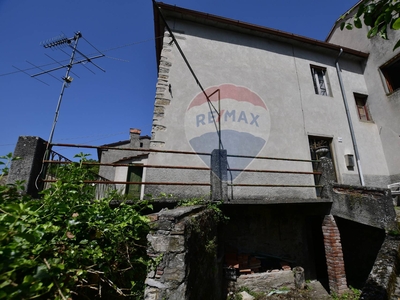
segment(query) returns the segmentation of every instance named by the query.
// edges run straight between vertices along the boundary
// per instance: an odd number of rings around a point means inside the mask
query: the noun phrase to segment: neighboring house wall
[[[340,48],[318,47],[312,45],[312,40],[301,42],[285,38],[248,31],[232,26],[224,26],[231,30],[218,28],[218,21],[212,26],[201,18],[185,21],[176,16],[170,17],[167,6],[161,6],[178,42],[197,77],[208,95],[220,88],[221,94],[221,134],[224,147],[231,154],[292,158],[310,160],[309,137],[314,136],[330,139],[337,176],[339,183],[359,184],[357,168],[351,170],[346,167],[345,155],[354,153],[335,64]],[[151,146],[167,150],[210,152],[218,147],[218,137],[207,102],[169,34],[165,32],[160,56],[159,77],[157,88]],[[366,183],[372,186],[385,186],[390,179],[379,135],[379,129],[374,122],[360,122],[353,93],[368,94],[367,84],[364,78],[365,56],[345,53],[340,60],[345,90],[361,156]],[[314,184],[312,175],[292,175],[249,173],[236,174],[229,179],[237,183]],[[312,171],[311,163],[268,161],[229,158],[229,168]],[[285,197],[308,198],[316,197],[314,189],[234,188],[235,197]],[[178,181],[208,182],[210,172],[159,170],[148,169],[148,175],[152,182],[167,177]],[[193,156],[180,157],[156,153],[149,156],[149,164],[209,166],[209,157]],[[316,94],[311,71],[312,65],[325,71],[325,86],[328,90],[328,96]],[[189,195],[208,193],[208,188],[189,188],[163,187],[165,192]],[[210,99],[218,110],[218,97],[215,93]]]
[[[100,162],[110,164],[132,164],[132,166],[146,164],[148,153],[144,150],[150,148],[150,137],[146,136],[140,136],[140,130],[136,129],[130,129],[130,140],[104,145],[102,146],[107,148],[100,148],[98,154]],[[122,181],[124,182],[129,181],[129,166],[100,166],[99,175],[106,178],[111,181]],[[122,194],[127,193],[129,189],[126,184],[116,184],[117,190]],[[110,149],[105,149],[111,147],[129,149],[138,149],[143,148],[143,151]],[[139,187],[140,193],[140,197],[143,198],[144,188]],[[142,169],[142,181],[144,181],[145,175],[145,168]]]
[[[115,167],[115,181],[124,181],[141,182],[145,182],[146,174],[146,167],[141,166],[147,164],[147,154],[142,156],[135,157],[124,160],[116,162],[119,164],[128,164],[131,166],[119,166]],[[122,194],[131,194],[129,195],[143,199],[144,193],[144,184],[140,185],[126,184],[116,184],[117,190]],[[132,178],[131,174],[135,174]]]
[[[400,149],[400,120],[399,116],[400,106],[400,94],[399,90],[389,91],[384,75],[380,68],[400,54],[400,49],[393,51],[394,44],[400,39],[400,31],[388,30],[388,40],[381,39],[378,35],[370,39],[367,38],[368,27],[364,25],[362,29],[345,30],[340,30],[340,23],[343,22],[339,20],[335,25],[327,39],[328,42],[346,47],[350,47],[363,52],[369,52],[369,57],[365,67],[364,75],[368,97],[367,101],[370,112],[378,130],[386,161],[392,183],[400,181],[400,161],[398,158],[398,149]],[[346,20],[351,22],[352,18],[357,11],[357,6],[346,15]],[[398,69],[396,75],[398,78]],[[371,162],[367,159],[368,163]]]

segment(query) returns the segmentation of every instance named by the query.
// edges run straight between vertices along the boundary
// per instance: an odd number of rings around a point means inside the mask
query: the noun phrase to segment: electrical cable
[[[44,69],[43,69],[40,67],[39,67],[28,61],[25,61],[28,63],[42,71],[44,71]],[[57,80],[57,81],[62,82],[59,78],[55,77],[53,74],[49,73],[47,74],[52,77]]]
[[[122,45],[111,48],[101,51],[101,53],[117,50],[122,48],[131,46],[147,42],[156,40],[164,37],[162,36],[158,36],[160,37],[157,37],[149,39]],[[17,73],[24,72],[36,69],[38,68],[34,67],[25,69],[22,70],[14,66],[13,67],[19,70],[17,71],[16,71],[0,74],[0,77],[5,76],[12,75]],[[61,62],[48,63],[40,66],[38,67],[45,67],[53,65],[57,63],[58,64],[60,64],[62,62],[66,62],[69,60],[67,59],[63,60],[59,61]],[[94,53],[90,54],[88,55],[93,55]],[[30,76],[27,72],[26,74]],[[123,61],[125,60],[120,60]]]
[[[155,0],[152,0],[153,4],[157,9],[163,22],[175,44],[176,45],[179,52],[196,82],[199,87],[206,98],[208,103],[215,126],[218,135],[219,141],[219,148],[224,149],[221,138],[220,128],[218,128],[214,115],[212,112],[212,108],[218,115],[218,118],[220,118],[220,113],[215,107],[212,103],[209,97],[206,93],[198,78],[195,73],[187,59],[175,37],[175,36],[170,28],[163,15],[160,8],[156,4]]]
[[[68,140],[80,139],[93,138],[101,139],[105,138],[119,135],[124,134],[127,132],[125,131],[121,132],[107,134],[99,135],[92,135],[77,137],[64,138],[60,138],[58,139],[59,141]]]
[[[26,72],[24,71],[26,70],[22,70],[14,66],[12,67],[17,68],[15,69],[19,70],[19,72],[22,72],[30,77],[32,76]],[[37,80],[48,86],[50,85],[45,82],[37,78],[34,78]],[[30,69],[34,69],[36,68],[32,68]],[[13,72],[16,73],[18,72]]]

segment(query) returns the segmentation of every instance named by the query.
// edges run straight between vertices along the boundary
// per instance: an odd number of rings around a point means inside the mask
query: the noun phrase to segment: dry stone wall
[[[213,210],[206,209],[202,206],[192,206],[190,207],[181,207],[171,210],[163,210],[156,214],[150,216],[151,220],[152,231],[148,236],[148,253],[157,262],[155,268],[149,272],[146,281],[145,300],[166,299],[172,300],[197,299],[220,299],[221,287],[221,268],[217,262],[217,227],[215,215]]]

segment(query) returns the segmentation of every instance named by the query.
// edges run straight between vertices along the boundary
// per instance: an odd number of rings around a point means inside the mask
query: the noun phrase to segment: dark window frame
[[[332,94],[330,88],[329,80],[327,74],[327,68],[319,66],[311,65],[310,64],[310,68],[314,87],[315,94],[325,96],[331,96]]]
[[[383,76],[384,81],[385,81],[388,94],[390,94],[395,92],[400,89],[400,76],[397,75],[400,73],[400,54],[394,57],[379,68],[380,71]]]
[[[363,94],[355,93],[354,94],[355,103],[359,120],[365,122],[373,122],[369,109],[368,104],[368,96]]]

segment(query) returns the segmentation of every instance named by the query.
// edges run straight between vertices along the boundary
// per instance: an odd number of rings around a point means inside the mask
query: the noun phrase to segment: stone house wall
[[[214,211],[206,209],[202,206],[192,206],[190,207],[181,207],[171,210],[163,210],[156,214],[150,216],[151,220],[152,231],[148,236],[149,245],[148,253],[157,262],[155,266],[149,273],[146,280],[145,300],[167,299],[171,300],[194,299],[220,299],[221,287],[221,269],[217,261],[217,229]]]

